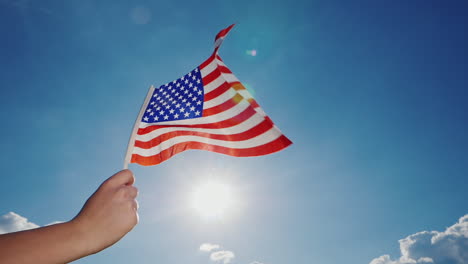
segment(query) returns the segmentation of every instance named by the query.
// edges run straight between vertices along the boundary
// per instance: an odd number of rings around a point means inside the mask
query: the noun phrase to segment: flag
[[[218,54],[218,50],[222,42],[234,25],[232,25],[217,34],[215,40],[215,49],[213,53],[207,60],[187,74],[178,79],[155,88],[151,86],[143,104],[133,130],[129,143],[124,168],[129,163],[135,163],[146,166],[158,164],[185,150],[193,149],[206,150],[238,157],[242,157],[266,155],[282,150],[292,143],[274,124],[243,85],[226,66]]]

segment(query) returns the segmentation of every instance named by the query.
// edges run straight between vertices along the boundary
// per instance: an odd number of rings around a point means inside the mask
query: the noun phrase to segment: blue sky
[[[443,231],[468,213],[467,98],[468,71],[467,4],[463,1],[192,1],[50,1],[0,0],[0,117],[3,125],[0,133],[2,180],[0,187],[0,216],[12,211],[38,225],[72,219],[86,199],[104,179],[121,169],[127,141],[142,100],[151,84],[160,85],[178,78],[203,62],[212,52],[214,37],[219,30],[233,23],[237,23],[220,50],[220,55],[237,77],[252,90],[257,101],[294,144],[285,150],[272,155],[254,158],[237,158],[201,151],[188,151],[154,167],[129,166],[135,172],[140,193],[140,223],[129,235],[110,249],[76,263],[212,263],[207,252],[199,251],[200,244],[211,243],[236,254],[230,263],[249,264],[255,261],[267,264],[292,263],[367,263],[387,253],[395,260],[401,256],[398,240],[424,230]],[[233,188],[238,203],[226,215],[223,221],[205,221],[188,208],[189,193],[196,185],[210,179],[223,181]],[[257,50],[257,56],[248,55],[246,50]]]

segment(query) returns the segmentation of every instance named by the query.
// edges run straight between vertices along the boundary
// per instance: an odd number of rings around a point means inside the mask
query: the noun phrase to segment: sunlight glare
[[[192,199],[192,207],[199,213],[201,217],[209,219],[217,219],[222,218],[227,210],[229,210],[232,204],[232,196],[231,189],[227,185],[219,183],[210,182],[201,185],[196,188],[193,194]]]

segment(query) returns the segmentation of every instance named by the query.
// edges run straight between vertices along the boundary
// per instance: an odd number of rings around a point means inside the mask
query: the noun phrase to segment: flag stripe
[[[195,136],[218,140],[229,141],[244,141],[252,138],[271,129],[273,127],[273,123],[268,120],[263,120],[263,122],[252,127],[248,130],[241,133],[233,134],[215,134],[197,131],[185,130],[179,130],[163,134],[148,141],[135,141],[135,146],[144,149],[149,149],[162,143],[163,142],[176,137],[185,136]]]
[[[227,131],[231,134],[237,134],[242,133],[257,125],[265,120],[261,115],[256,114],[251,116],[244,121],[236,125],[224,128],[207,128],[185,127],[162,127],[145,134],[137,135],[135,139],[139,141],[146,142],[150,140],[166,133],[170,133],[178,131],[194,131],[207,133],[214,134],[228,134],[224,132]]]
[[[204,98],[205,101],[211,100],[216,97],[222,94],[231,88],[231,86],[226,82],[225,82],[224,78],[221,77],[217,79],[221,81],[219,82],[222,82],[217,88],[208,93],[205,93]]]
[[[215,98],[207,101],[206,99],[204,103],[204,108],[210,108],[220,104],[220,102],[224,102],[230,99],[234,96],[235,96],[236,92],[234,89],[228,89],[227,91]]]
[[[271,141],[281,136],[281,132],[273,128],[264,133],[259,136],[245,140],[241,141],[229,141],[206,138],[198,136],[184,136],[176,137],[166,141],[162,142],[158,145],[149,149],[144,149],[135,147],[133,153],[143,156],[150,156],[159,154],[160,152],[173,146],[179,143],[192,141],[193,142],[197,142],[230,148],[236,148],[241,149],[250,148],[266,144]]]
[[[200,128],[221,129],[237,125],[243,122],[249,118],[258,113],[250,107],[246,107],[241,113],[234,117],[217,122],[210,122],[203,124],[189,124],[183,125],[185,124],[177,125],[179,127],[185,127]],[[168,127],[167,125],[154,125],[143,128],[141,128],[136,132],[140,135],[146,134],[158,129]]]
[[[230,109],[241,102],[244,98],[238,93],[230,99],[221,104],[204,110],[203,113],[203,117],[205,117],[220,113],[229,109]]]
[[[164,150],[157,155],[147,157],[136,154],[133,154],[131,162],[136,163],[147,166],[158,164],[165,161],[175,155],[184,151],[191,149],[205,150],[228,155],[240,157],[245,157],[258,156],[270,154],[279,151],[293,143],[283,135],[282,135],[273,141],[263,145],[245,149],[232,148],[228,148],[199,142],[186,142],[175,145],[172,148]]]

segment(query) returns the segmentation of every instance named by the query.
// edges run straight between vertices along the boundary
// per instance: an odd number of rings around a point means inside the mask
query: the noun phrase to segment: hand
[[[135,180],[133,174],[130,170],[123,170],[115,174],[105,181],[87,201],[77,216],[71,221],[83,235],[84,240],[83,243],[86,247],[89,253],[95,253],[100,251],[115,243],[131,230],[138,222],[138,204],[135,199],[138,194],[137,188],[133,186]]]

